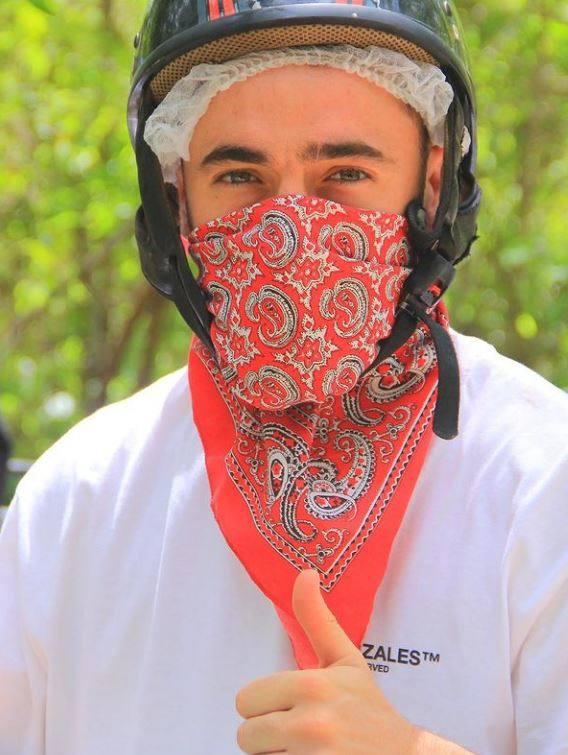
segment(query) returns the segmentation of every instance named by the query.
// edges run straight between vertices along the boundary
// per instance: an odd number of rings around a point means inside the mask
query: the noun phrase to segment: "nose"
[[[282,173],[277,184],[276,192],[278,195],[289,194],[295,194],[310,195],[313,188],[302,170],[298,169],[294,170],[291,169]]]

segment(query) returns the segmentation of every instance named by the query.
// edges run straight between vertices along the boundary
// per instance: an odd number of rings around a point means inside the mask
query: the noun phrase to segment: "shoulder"
[[[565,525],[568,514],[568,394],[525,366],[500,354],[491,346],[478,339],[456,334],[454,339],[463,378],[461,416],[463,420],[463,445],[461,451],[470,464],[472,487],[479,506],[487,506],[487,538],[491,537],[503,510],[509,518],[509,528],[503,554],[503,575],[506,580],[510,616],[512,657],[518,657],[531,634],[542,651],[558,647],[568,628],[568,550],[566,546]]]
[[[177,449],[182,453],[188,443],[193,442],[191,409],[186,371],[182,368],[158,380],[124,400],[103,407],[76,424],[40,456],[19,484],[15,498],[21,518],[45,516],[52,520],[65,518],[69,510],[94,505],[98,507],[113,504],[122,489],[131,485],[135,479],[149,483],[153,474],[156,479],[165,470],[172,469],[180,459]]]
[[[491,345],[479,339],[451,331],[460,367],[460,430],[465,442],[487,452],[489,447],[507,449],[510,457],[521,456],[523,465],[530,467],[541,464],[547,468],[554,459],[566,459],[566,429],[568,421],[568,394],[557,387],[529,368],[501,354]]]
[[[504,531],[515,537],[522,532],[534,542],[555,542],[560,550],[565,551],[562,523],[568,514],[568,449],[566,429],[568,425],[568,395],[529,368],[500,354],[490,345],[479,339],[452,332],[460,367],[461,388],[459,430],[458,437],[450,441],[435,439],[432,451],[435,470],[450,484],[462,491],[462,504],[469,502],[477,512],[485,511],[487,526],[495,528],[500,520]]]
[[[93,601],[97,590],[108,590],[109,582],[118,585],[121,579],[133,581],[130,569],[134,565],[139,586],[155,575],[162,545],[159,533],[163,532],[173,501],[185,501],[188,483],[201,459],[191,408],[186,371],[181,368],[126,399],[101,408],[75,425],[39,458],[20,482],[0,532],[0,562],[8,563],[12,590],[19,591],[18,600],[23,612],[23,621],[39,644],[49,648],[50,637],[72,601],[80,601],[87,593]],[[82,607],[77,613],[86,616]]]
[[[568,395],[533,370],[520,363],[501,354],[490,344],[478,338],[462,334],[452,330],[451,335],[457,352],[460,365],[460,372],[463,379],[462,386],[466,393],[466,399],[482,390],[488,392],[487,399],[492,396],[498,400],[503,390],[509,394],[510,389],[514,388],[513,394],[509,396],[510,400],[524,403],[527,409],[532,406],[545,409],[552,405],[563,411],[568,411]],[[541,402],[545,402],[544,408]]]

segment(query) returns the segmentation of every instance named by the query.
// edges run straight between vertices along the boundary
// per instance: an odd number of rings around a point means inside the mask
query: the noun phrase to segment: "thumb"
[[[319,573],[313,569],[300,571],[295,581],[292,598],[292,606],[295,616],[308,638],[320,662],[320,667],[326,667],[334,665],[345,665],[363,667],[368,670],[366,662],[359,651],[342,628],[334,615],[327,605],[320,590]]]

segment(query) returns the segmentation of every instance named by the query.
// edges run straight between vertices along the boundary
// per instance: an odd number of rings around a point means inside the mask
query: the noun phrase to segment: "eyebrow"
[[[334,143],[310,143],[298,154],[302,160],[309,161],[347,157],[365,157],[384,162],[392,162],[378,149],[362,141],[349,141]],[[267,165],[270,161],[270,155],[259,150],[235,144],[225,144],[217,147],[207,154],[200,163],[200,168],[229,161],[246,162],[261,165]]]

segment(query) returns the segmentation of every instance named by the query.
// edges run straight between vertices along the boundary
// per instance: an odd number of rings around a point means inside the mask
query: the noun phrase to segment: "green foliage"
[[[479,143],[478,176],[484,193],[478,241],[474,243],[472,257],[464,263],[448,299],[456,328],[491,341],[500,351],[524,363],[562,387],[568,387],[568,328],[567,313],[568,249],[565,242],[567,199],[568,157],[566,151],[566,125],[568,118],[568,29],[561,14],[567,7],[550,0],[532,3],[521,0],[480,3],[470,0],[460,3],[478,96]]]
[[[26,0],[35,7],[51,15],[54,15],[54,10],[50,3],[45,0]]]
[[[147,0],[5,0],[0,7],[0,95],[2,99],[0,227],[3,241],[0,262],[0,335],[3,346],[0,393],[0,412],[12,429],[16,456],[36,457],[74,423],[104,403],[119,399],[186,362],[189,334],[174,308],[156,295],[141,277],[132,228],[138,200],[135,163],[126,128],[125,109],[134,37]],[[459,5],[467,35],[479,102],[479,174],[484,196],[478,238],[448,297],[453,327],[491,341],[499,350],[532,367],[561,387],[568,387],[568,327],[566,322],[568,249],[564,240],[568,170],[564,125],[567,121],[568,33],[560,4],[547,0],[535,4],[520,0],[465,0]]]

